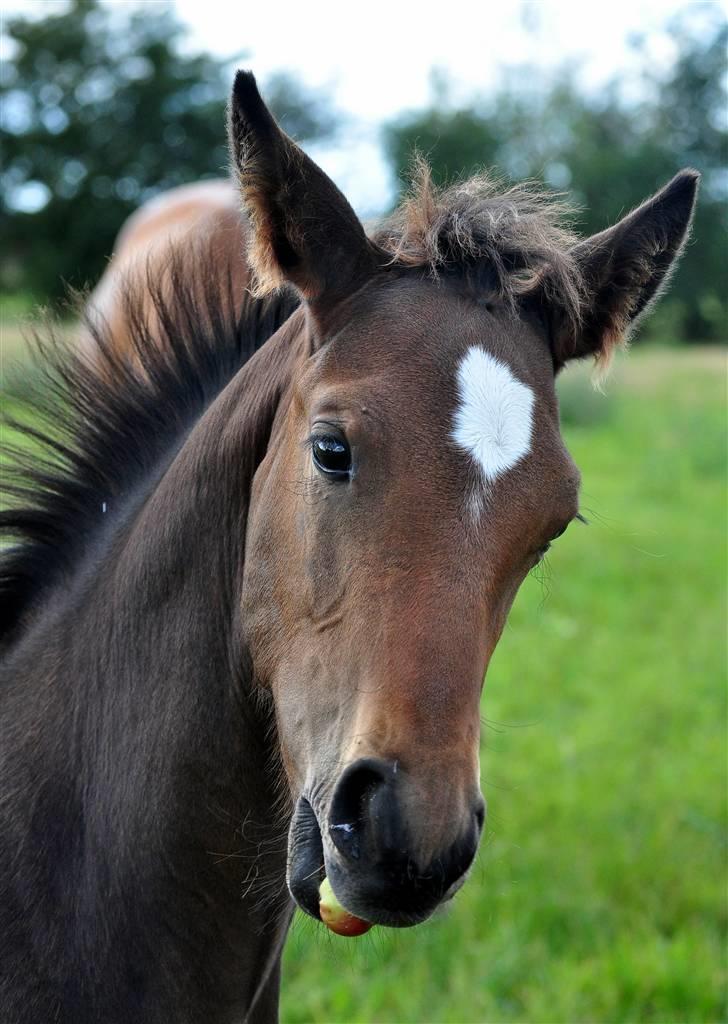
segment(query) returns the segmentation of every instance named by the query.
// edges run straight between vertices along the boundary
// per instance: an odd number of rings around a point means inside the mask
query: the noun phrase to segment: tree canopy
[[[134,209],[157,192],[185,182],[226,173],[228,160],[223,119],[234,61],[188,52],[184,29],[167,6],[123,7],[99,4],[97,0],[71,0],[65,8],[42,18],[8,17],[2,28],[9,56],[0,67],[1,130],[4,161],[0,173],[0,212],[4,244],[0,265],[0,290],[28,292],[45,301],[62,295],[67,284],[80,286],[98,279],[121,224]],[[643,70],[628,92],[619,78],[597,93],[581,88],[575,68],[565,67],[550,78],[519,67],[504,70],[501,85],[493,94],[457,105],[451,101],[447,77],[439,74],[429,107],[399,116],[383,127],[384,151],[403,186],[415,149],[429,158],[437,181],[451,180],[491,165],[507,179],[537,178],[570,195],[581,211],[580,226],[586,234],[598,231],[649,195],[681,167],[694,166],[704,174],[693,237],[670,292],[648,324],[653,333],[676,339],[711,340],[725,339],[728,298],[724,268],[728,148],[726,80],[727,23],[715,5],[698,5],[668,26],[677,56],[665,72],[652,71],[645,40],[632,40]],[[326,99],[281,72],[264,83],[266,98],[290,134],[304,142],[331,139],[340,121]]]
[[[66,9],[41,19],[20,17],[6,19],[3,31],[12,56],[2,64],[1,94],[3,163],[0,173],[0,212],[4,245],[0,268],[0,284],[4,290],[26,290],[43,299],[62,295],[66,283],[78,286],[94,281],[101,272],[121,223],[140,203],[159,191],[186,182],[227,173],[228,160],[225,130],[225,110],[231,78],[229,63],[204,54],[186,54],[182,47],[185,31],[169,9],[154,4],[128,11],[101,6],[94,0],[73,0]],[[333,131],[335,118],[323,99],[304,90],[283,73],[266,83],[267,98],[289,132],[303,139],[322,138]]]
[[[385,148],[403,188],[414,151],[425,154],[438,181],[449,181],[490,165],[512,180],[538,179],[569,195],[581,212],[577,220],[585,233],[598,232],[648,196],[682,167],[693,166],[702,172],[703,180],[692,239],[669,293],[652,320],[652,332],[676,339],[725,340],[728,299],[725,262],[727,180],[726,176],[728,99],[725,92],[727,27],[724,18],[708,13],[708,20],[681,17],[668,26],[678,54],[669,71],[661,76],[651,70],[645,55],[636,98],[626,98],[617,80],[596,95],[579,88],[574,69],[566,69],[550,80],[533,74],[532,69],[510,69],[497,93],[462,107],[449,102],[447,79],[439,75],[430,107],[402,115],[384,127]],[[633,45],[639,52],[645,40],[634,39]]]

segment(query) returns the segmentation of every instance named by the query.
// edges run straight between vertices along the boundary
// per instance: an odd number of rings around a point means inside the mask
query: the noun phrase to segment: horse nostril
[[[361,841],[369,815],[371,801],[376,792],[392,778],[394,773],[388,764],[371,758],[366,758],[352,763],[344,772],[334,792],[329,819],[329,834],[333,843],[342,855],[351,859],[358,859],[361,855]]]

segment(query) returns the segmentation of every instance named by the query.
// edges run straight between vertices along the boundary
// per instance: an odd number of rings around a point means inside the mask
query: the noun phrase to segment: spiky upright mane
[[[480,269],[487,275],[499,297],[514,306],[517,297],[532,290],[541,282],[546,286],[548,297],[576,327],[581,317],[583,282],[579,268],[571,253],[578,237],[567,227],[571,211],[559,198],[532,183],[520,184],[504,190],[500,182],[483,173],[445,188],[437,188],[433,183],[430,168],[424,160],[417,159],[411,189],[395,211],[377,227],[372,236],[374,241],[391,256],[393,263],[427,270],[434,276],[449,273],[469,273]]]
[[[7,545],[0,555],[0,647],[10,643],[32,607],[63,575],[72,572],[81,549],[108,518],[116,514],[123,499],[176,450],[196,420],[243,365],[292,313],[298,303],[289,293],[267,302],[233,295],[230,280],[209,255],[194,253],[172,258],[163,275],[152,281],[147,273],[127,282],[125,305],[131,350],[114,345],[108,326],[92,315],[83,317],[90,343],[82,350],[45,331],[33,338],[35,378],[31,393],[4,423],[16,440],[2,445],[4,495],[0,521],[0,543]]]

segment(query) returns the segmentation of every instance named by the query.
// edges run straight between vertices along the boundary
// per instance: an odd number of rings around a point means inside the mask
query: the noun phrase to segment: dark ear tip
[[[701,172],[693,168],[683,168],[676,177],[678,178],[682,178],[696,182],[699,182],[701,177]]]
[[[251,93],[258,94],[256,81],[253,72],[248,70],[238,69],[236,73],[233,88],[233,94],[236,99],[243,102],[249,97]]]
[[[674,178],[664,187],[663,194],[673,200],[687,200],[692,202],[697,193],[698,187],[701,177],[701,173],[692,168],[686,168],[677,173]]]
[[[237,70],[235,77],[232,94],[232,105],[234,110],[243,118],[250,121],[261,115],[266,109],[259,92],[254,74],[250,71],[244,70]]]

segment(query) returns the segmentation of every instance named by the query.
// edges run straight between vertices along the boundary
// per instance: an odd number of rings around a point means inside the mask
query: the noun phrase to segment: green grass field
[[[527,579],[489,671],[483,701],[483,784],[489,803],[487,834],[470,881],[446,912],[417,929],[398,932],[376,929],[361,940],[338,939],[298,914],[285,955],[282,1007],[283,1024],[304,1022],[581,1024],[722,1022],[727,1020],[728,806],[726,714],[726,363],[719,350],[637,350],[618,364],[604,397],[591,392],[583,373],[564,379],[562,405],[568,444],[583,473],[582,508],[591,525],[574,524],[553,549],[545,578]],[[4,352],[19,348],[16,331],[5,331]]]
[[[489,670],[483,701],[483,785],[490,806],[487,832],[473,876],[447,912],[417,929],[398,932],[377,929],[360,940],[337,939],[300,917],[295,921],[284,960],[283,1022],[413,1022],[567,1024],[586,1022],[721,1022],[726,1020],[727,786],[725,597],[726,571],[726,452],[725,359],[720,352],[637,350],[619,364],[603,397],[592,393],[582,375],[563,382],[564,434],[583,475],[582,507],[591,525],[574,524],[549,555],[548,579],[527,579]]]

